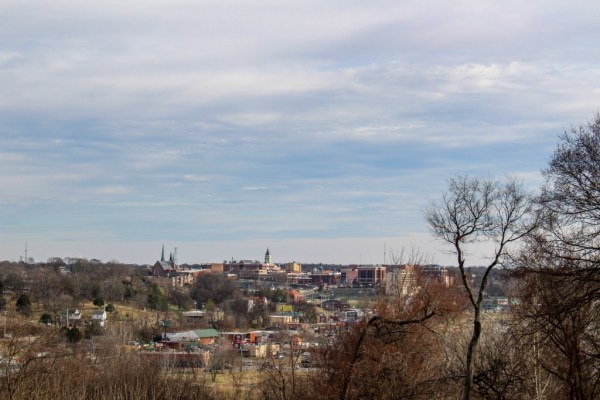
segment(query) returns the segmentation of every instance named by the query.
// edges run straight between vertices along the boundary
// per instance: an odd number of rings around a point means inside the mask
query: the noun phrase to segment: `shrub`
[[[79,342],[82,338],[83,336],[79,329],[76,327],[72,327],[74,328],[62,328],[64,329],[66,338],[69,343],[75,343]]]
[[[32,312],[32,309],[31,302],[28,296],[24,293],[22,294],[21,294],[17,300],[16,305],[16,309],[18,313],[24,316],[31,316]]]
[[[39,322],[47,325],[51,325],[53,321],[53,319],[51,315],[47,313],[45,313],[41,315]]]

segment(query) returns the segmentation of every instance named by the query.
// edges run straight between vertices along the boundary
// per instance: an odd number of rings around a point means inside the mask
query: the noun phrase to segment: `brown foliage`
[[[0,398],[13,400],[30,399],[144,399],[214,399],[221,398],[203,384],[186,377],[175,377],[169,368],[141,358],[137,354],[120,351],[114,348],[110,351],[90,353],[80,346],[67,345],[64,341],[52,328],[48,328],[44,335],[5,339],[1,342],[0,383]]]
[[[321,350],[318,359],[318,372],[309,376],[312,398],[335,399],[413,399],[454,398],[456,393],[455,379],[447,374],[448,355],[445,348],[446,343],[444,339],[456,313],[464,310],[466,300],[461,291],[454,287],[447,288],[442,282],[420,276],[418,280],[418,289],[411,294],[380,299],[374,307],[374,315],[356,324],[340,334]]]

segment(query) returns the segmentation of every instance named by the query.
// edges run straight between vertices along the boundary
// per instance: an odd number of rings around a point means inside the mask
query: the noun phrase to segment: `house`
[[[67,309],[60,314],[60,318],[61,324],[63,324],[68,327],[72,325],[77,326],[81,321],[82,316],[80,310],[76,309]]]
[[[107,319],[107,314],[105,310],[97,310],[92,313],[92,318],[91,316],[92,321],[97,323],[102,327],[104,327],[106,323]]]
[[[265,358],[274,356],[280,352],[280,344],[272,344],[267,344],[256,344],[258,345],[243,347],[248,350],[248,356],[258,358]]]
[[[296,303],[304,301],[304,295],[300,292],[297,290],[293,289],[288,292],[291,302]]]

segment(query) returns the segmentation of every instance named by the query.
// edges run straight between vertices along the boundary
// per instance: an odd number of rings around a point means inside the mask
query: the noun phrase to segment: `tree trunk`
[[[473,368],[475,352],[480,337],[481,331],[480,312],[479,308],[475,308],[473,324],[473,331],[471,339],[469,345],[466,357],[466,366],[465,375],[464,393],[463,400],[470,400],[473,383]]]

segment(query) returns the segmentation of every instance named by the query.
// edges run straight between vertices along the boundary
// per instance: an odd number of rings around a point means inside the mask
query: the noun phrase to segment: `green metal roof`
[[[214,329],[200,329],[192,331],[199,337],[197,338],[207,338],[218,337],[219,335],[218,331]]]

